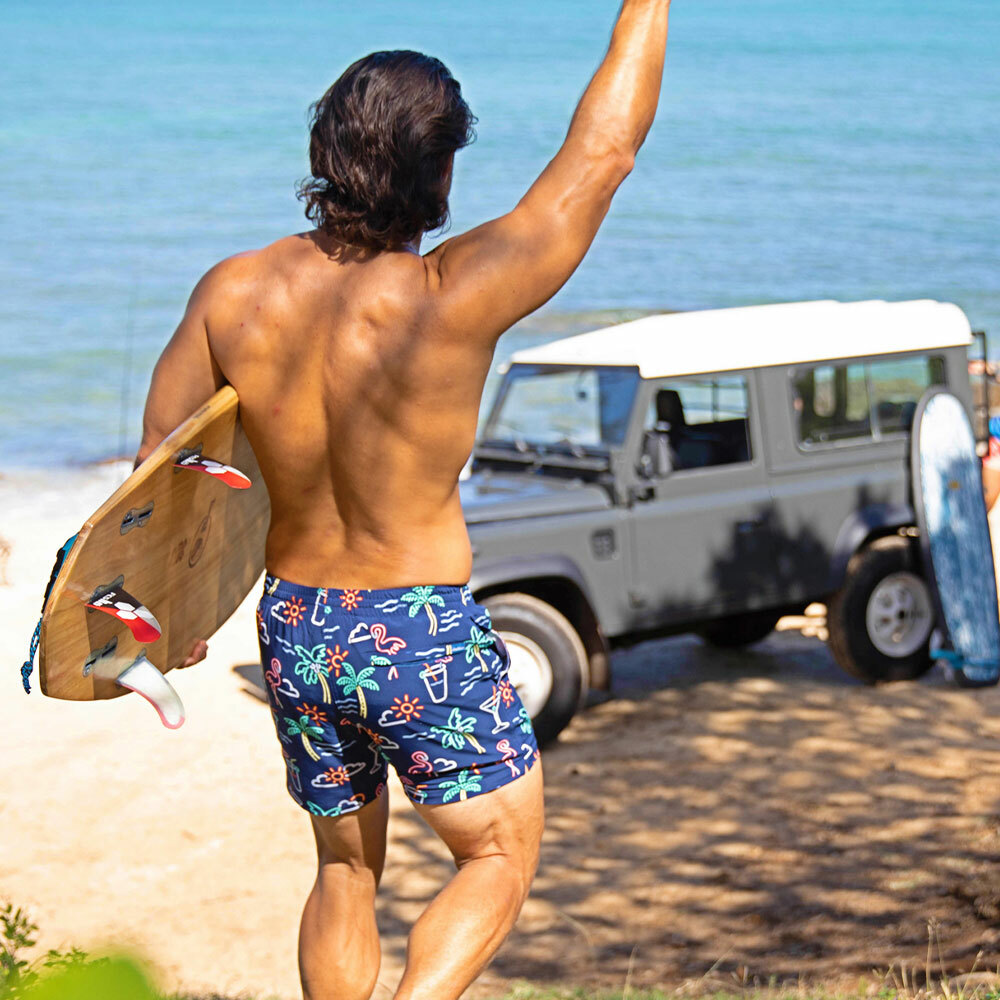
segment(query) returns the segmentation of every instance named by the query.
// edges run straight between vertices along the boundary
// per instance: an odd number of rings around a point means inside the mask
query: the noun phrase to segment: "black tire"
[[[850,674],[869,684],[918,678],[931,668],[930,643],[935,617],[931,595],[924,580],[916,547],[911,540],[896,535],[877,540],[855,554],[850,560],[843,585],[829,602],[827,626],[829,635],[828,645],[839,665]],[[927,611],[930,617],[925,636],[916,649],[897,656],[888,655],[877,647],[869,633],[868,618],[869,603],[878,585],[897,574],[916,578],[926,593]],[[922,620],[913,635],[913,642],[917,641],[925,626]]]
[[[711,621],[699,627],[696,634],[709,644],[721,648],[740,648],[752,645],[763,640],[772,633],[780,616],[772,610],[764,610],[729,616]]]
[[[523,636],[544,654],[547,664],[539,664],[540,670],[551,670],[551,690],[531,716],[539,745],[551,742],[568,724],[583,703],[589,687],[588,659],[579,635],[565,616],[544,601],[524,593],[505,593],[492,596],[481,602],[490,612],[494,629],[504,640],[512,656],[516,655],[517,637]]]

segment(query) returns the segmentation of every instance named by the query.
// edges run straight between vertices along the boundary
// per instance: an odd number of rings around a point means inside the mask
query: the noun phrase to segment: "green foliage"
[[[0,913],[0,1000],[16,996],[15,991],[33,976],[28,962],[23,956],[24,951],[33,947],[36,943],[33,937],[38,928],[30,920],[21,908],[14,909],[12,903],[7,903]]]
[[[38,929],[22,908],[15,908],[8,902],[0,911],[0,1000],[91,1000],[97,996],[105,1000],[158,1000],[138,966],[125,959],[90,960],[86,953],[76,948],[63,952],[51,948],[40,958],[30,962],[25,953],[36,945],[35,935]]]
[[[42,975],[20,995],[25,1000],[103,1000],[158,1000],[158,996],[137,963],[122,957],[98,961],[72,961]]]

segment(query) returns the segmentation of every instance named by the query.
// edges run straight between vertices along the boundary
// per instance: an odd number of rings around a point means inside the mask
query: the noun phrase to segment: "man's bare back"
[[[359,259],[329,238],[315,233],[281,239],[265,249],[224,262],[208,315],[209,344],[223,374],[239,393],[242,419],[272,497],[272,520],[267,547],[267,566],[274,575],[308,585],[365,588],[468,581],[471,554],[458,494],[458,476],[472,448],[481,393],[494,351],[485,338],[457,337],[431,323],[426,259],[409,250]]]

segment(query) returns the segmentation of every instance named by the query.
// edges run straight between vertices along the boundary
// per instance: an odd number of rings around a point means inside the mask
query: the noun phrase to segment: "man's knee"
[[[379,965],[377,961],[370,971],[359,974],[356,964],[349,961],[348,956],[337,956],[331,951],[322,957],[322,974],[316,976],[315,981],[310,981],[303,968],[302,979],[304,1000],[369,1000],[377,985]]]
[[[509,848],[498,846],[464,856],[454,856],[455,867],[460,871],[471,864],[489,866],[498,892],[501,888],[507,890],[518,906],[522,905],[529,893],[536,872],[538,860],[538,847],[518,843]]]

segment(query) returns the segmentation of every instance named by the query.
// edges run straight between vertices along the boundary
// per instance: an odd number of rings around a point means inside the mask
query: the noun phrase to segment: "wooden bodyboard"
[[[114,678],[144,655],[163,675],[185,662],[197,640],[210,638],[241,603],[264,571],[264,548],[270,513],[269,497],[255,457],[239,421],[237,393],[225,386],[159,445],[155,451],[84,524],[53,583],[42,617],[39,650],[40,687],[48,697],[73,700],[105,699],[128,693]],[[141,642],[120,619],[86,606],[102,588],[116,585],[142,603],[155,617],[161,637]],[[176,468],[177,461],[195,462],[192,452],[239,470],[251,480],[250,488],[232,489],[225,480],[240,481],[235,474],[214,475],[194,467]]]
[[[994,685],[1000,677],[1000,626],[995,569],[980,466],[973,431],[963,404],[957,397],[939,388],[931,388],[920,400],[914,417],[911,462],[914,502],[924,558],[947,647],[931,654],[950,663],[958,680],[968,686]]]

